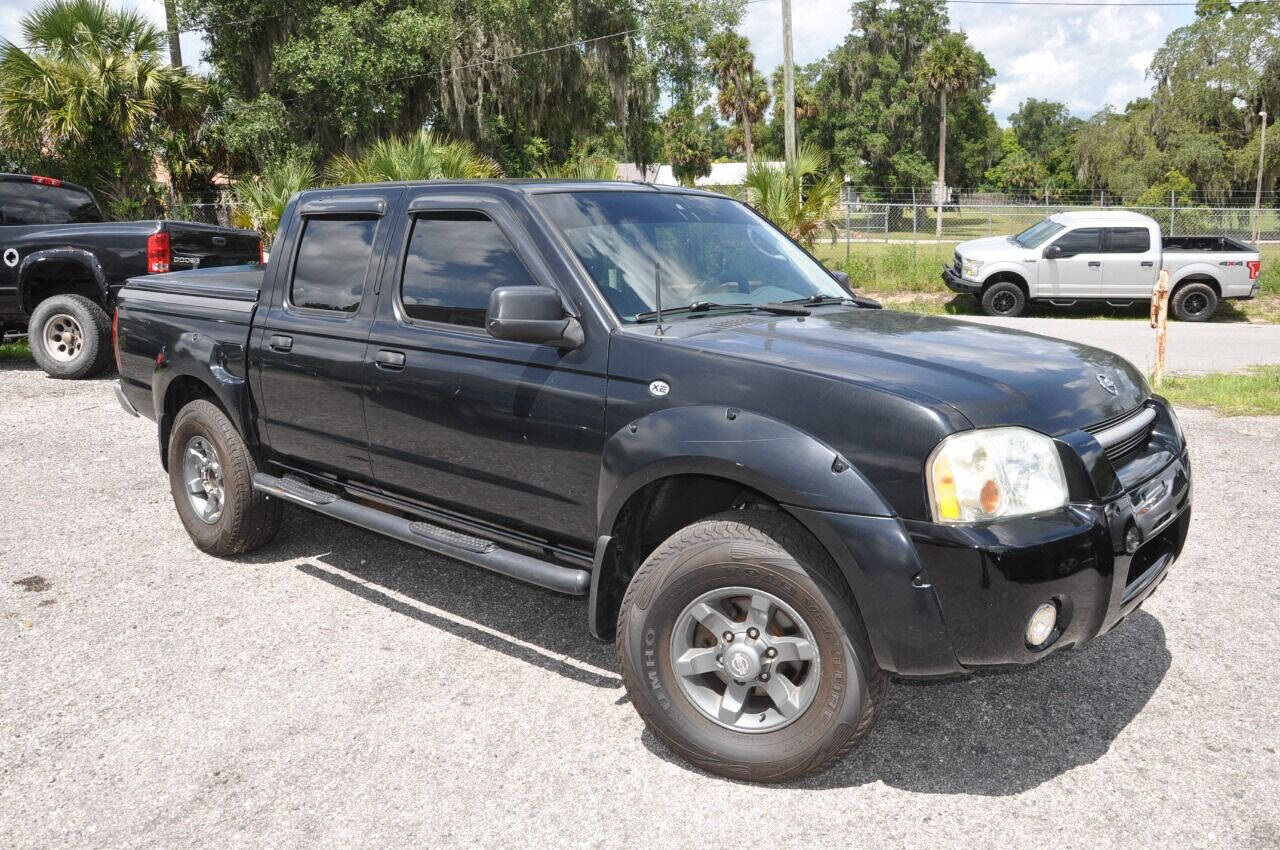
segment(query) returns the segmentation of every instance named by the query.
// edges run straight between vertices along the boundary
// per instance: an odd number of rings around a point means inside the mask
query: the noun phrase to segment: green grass
[[[26,339],[22,338],[0,344],[0,360],[16,360],[31,359],[31,354],[30,349]]]
[[[1199,376],[1168,376],[1158,391],[1174,403],[1188,406],[1210,408],[1225,416],[1262,415],[1280,415],[1280,365],[1261,365],[1251,367],[1244,373],[1218,373]]]
[[[813,252],[827,267],[846,271],[855,290],[881,300],[897,309],[940,314],[979,314],[976,299],[966,296],[955,297],[941,282],[941,267],[952,261],[956,243],[902,243],[862,242],[849,245],[821,243],[814,246]],[[1263,245],[1262,250],[1261,294],[1257,299],[1246,301],[1229,301],[1222,304],[1212,320],[1216,322],[1236,322],[1249,321],[1280,323],[1280,245]],[[1027,311],[1029,316],[1147,320],[1149,307],[1144,303],[1130,308],[1115,308],[1104,305],[1083,305],[1071,309],[1030,305]]]

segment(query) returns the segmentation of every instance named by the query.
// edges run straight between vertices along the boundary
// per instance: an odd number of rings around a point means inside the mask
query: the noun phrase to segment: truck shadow
[[[308,558],[310,562],[295,565],[300,572],[422,623],[586,685],[607,689],[621,689],[613,646],[593,639],[587,634],[587,600],[557,594],[331,520],[304,510],[289,508],[278,541],[259,555],[241,558],[245,562]]]
[[[1112,632],[1076,650],[1060,652],[1027,669],[976,673],[968,678],[931,682],[893,681],[873,730],[856,750],[821,774],[781,786],[799,789],[833,789],[881,782],[898,789],[922,793],[1002,796],[1024,792],[1075,768],[1095,762],[1106,754],[1122,730],[1139,714],[1160,685],[1172,662],[1163,627],[1156,618],[1140,609]],[[646,731],[643,739],[648,750],[669,761],[687,766]]]
[[[1163,627],[1156,618],[1141,609],[1110,633],[1076,650],[1060,652],[1027,669],[984,672],[966,678],[932,682],[894,681],[869,737],[851,754],[823,773],[780,787],[800,789],[833,789],[881,782],[897,788],[924,793],[1002,796],[1029,790],[1072,769],[1097,761],[1155,693],[1172,664]],[[626,701],[612,645],[596,641],[586,633],[586,600],[559,595],[365,532],[301,509],[290,508],[276,544],[240,560],[247,563],[305,559],[295,570],[413,620],[585,685],[617,691],[618,703]],[[671,752],[646,730],[641,741],[653,755],[695,773],[702,773]]]

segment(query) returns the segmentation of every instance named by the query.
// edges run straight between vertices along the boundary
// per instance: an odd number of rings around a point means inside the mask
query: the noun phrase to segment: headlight
[[[1060,507],[1067,503],[1068,493],[1060,458],[1052,439],[1042,434],[1020,427],[1000,427],[958,433],[943,440],[930,456],[926,471],[931,505],[935,521],[946,523],[972,523],[1037,513]]]
[[[962,259],[962,267],[964,276],[971,277],[977,277],[983,263],[973,259]]]

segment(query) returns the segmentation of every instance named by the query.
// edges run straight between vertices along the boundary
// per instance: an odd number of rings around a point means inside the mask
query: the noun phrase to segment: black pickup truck
[[[940,678],[987,666],[1027,664],[1113,629],[1151,594],[1182,550],[1190,519],[1190,464],[1175,412],[1127,361],[1104,351],[1011,330],[876,309],[747,206],[719,195],[620,183],[442,182],[358,186],[304,191],[289,204],[268,266],[263,270],[205,270],[133,279],[120,293],[117,330],[121,404],[158,422],[160,451],[180,518],[197,547],[230,556],[267,544],[279,527],[285,502],[565,594],[588,595],[590,633],[617,642],[621,670],[634,705],[657,736],[690,761],[727,776],[774,782],[816,770],[853,748],[883,703],[887,675]]]
[[[75,184],[44,176],[0,174],[0,333],[29,329],[30,348],[38,365],[52,377],[75,379],[97,374],[110,363],[109,318],[117,291],[130,276],[178,269],[254,262],[261,259],[261,244],[257,233],[194,223],[167,221],[106,222],[91,192]]]

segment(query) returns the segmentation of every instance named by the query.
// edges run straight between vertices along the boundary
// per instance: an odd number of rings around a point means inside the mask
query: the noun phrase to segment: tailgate
[[[257,232],[187,222],[167,221],[163,224],[170,236],[171,267],[176,270],[257,263],[260,259],[260,240]]]

